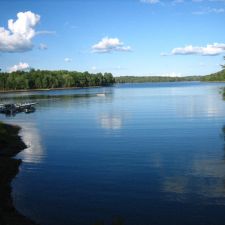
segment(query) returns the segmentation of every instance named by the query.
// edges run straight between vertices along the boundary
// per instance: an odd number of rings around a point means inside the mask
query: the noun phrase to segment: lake
[[[17,156],[23,160],[19,173],[13,183],[13,197],[16,208],[22,213],[42,225],[92,225],[97,221],[103,221],[107,224],[111,224],[115,220],[120,220],[129,225],[225,225],[225,105],[220,92],[220,88],[225,86],[223,83],[180,82],[176,83],[121,84],[113,87],[32,92],[1,94],[1,102],[12,101],[16,102],[37,101],[36,112],[29,114],[20,113],[13,117],[6,117],[0,114],[0,120],[19,125],[23,128],[21,134],[25,142],[29,147]]]

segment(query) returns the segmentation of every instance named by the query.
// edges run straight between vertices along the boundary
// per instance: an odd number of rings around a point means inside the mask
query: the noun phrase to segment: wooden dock
[[[23,112],[27,113],[30,113],[35,111],[35,105],[38,103],[34,102],[36,103],[15,103],[17,104],[10,103],[4,104],[0,104],[0,113],[8,115],[16,115],[14,114]]]

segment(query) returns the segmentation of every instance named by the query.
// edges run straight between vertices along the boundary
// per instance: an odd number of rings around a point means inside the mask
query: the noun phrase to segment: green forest
[[[221,65],[222,69],[221,71],[209,75],[203,76],[191,76],[181,77],[157,76],[143,76],[139,77],[135,76],[124,76],[116,77],[115,80],[118,83],[135,83],[154,82],[170,82],[189,81],[203,81],[207,82],[221,81],[225,81],[225,65]],[[225,61],[225,56],[224,59]]]
[[[225,64],[220,66],[222,67],[222,70],[221,71],[208,75],[201,77],[201,81],[209,81],[207,82],[216,81],[225,81]],[[225,61],[225,56],[224,59]]]
[[[106,86],[111,85],[115,83],[127,83],[162,82],[168,82],[191,81],[196,81],[211,82],[218,81],[222,82],[225,81],[225,65],[222,65],[222,70],[216,73],[204,76],[192,76],[180,77],[144,76],[140,77],[134,76],[125,76],[115,77],[115,79],[111,73],[97,73],[95,74],[87,72],[82,72],[62,70],[55,71],[43,70],[38,70],[32,69],[29,71],[18,71],[10,73],[4,72],[0,72],[0,91],[15,90],[43,89],[65,88],[80,87]]]
[[[137,83],[154,82],[170,82],[187,81],[198,81],[202,78],[200,76],[196,76],[178,77],[172,77],[154,76],[143,76],[139,77],[133,76],[119,76],[121,77],[116,77],[115,79],[117,83]]]
[[[222,70],[222,71],[212,74],[204,76],[195,76],[177,77],[171,77],[153,76],[145,76],[141,77],[131,76],[126,76],[116,77],[115,80],[118,83],[135,83],[154,82],[170,82],[189,81],[203,81],[207,82],[220,81],[225,81],[225,69]]]
[[[41,89],[63,88],[78,87],[102,86],[112,85],[115,81],[111,73],[103,73],[105,74],[100,73],[92,74],[88,72],[81,72],[61,70],[57,71],[39,70],[35,70],[33,69],[29,71],[20,71],[9,73],[0,73],[0,90],[6,91],[9,90],[18,90]]]
[[[210,81],[208,82],[213,81],[225,81],[225,69],[223,69],[223,70],[216,73],[201,77],[201,81]]]

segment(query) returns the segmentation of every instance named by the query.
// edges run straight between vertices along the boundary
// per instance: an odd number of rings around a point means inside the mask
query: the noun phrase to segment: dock
[[[24,112],[25,113],[30,113],[35,111],[35,105],[38,103],[34,102],[31,102],[33,103],[15,103],[17,104],[10,103],[4,104],[0,104],[0,113],[7,115],[14,115],[18,113]]]

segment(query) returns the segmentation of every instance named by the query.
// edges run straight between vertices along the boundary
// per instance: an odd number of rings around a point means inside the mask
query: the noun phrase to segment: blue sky
[[[188,75],[203,75],[218,71],[225,55],[225,0],[138,0],[70,0],[66,1],[54,0],[13,0],[9,1],[0,0],[0,68],[5,71],[10,71],[28,67],[39,69],[45,69],[56,70],[61,69],[96,72],[111,72],[115,75],[167,75],[172,76],[177,75],[181,76]],[[9,19],[13,19],[9,28],[8,24]]]

